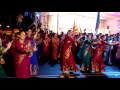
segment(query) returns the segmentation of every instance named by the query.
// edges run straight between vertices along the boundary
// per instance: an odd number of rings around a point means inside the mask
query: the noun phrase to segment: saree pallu
[[[76,50],[77,52],[76,48],[78,48],[73,44],[71,49],[73,54],[74,59],[77,63],[76,59],[77,61],[76,54]]]
[[[29,78],[30,76],[30,56],[29,58],[27,54],[16,54],[15,59],[16,60],[15,64],[16,78]]]
[[[33,54],[31,58],[30,59],[30,75],[33,76],[34,76],[38,75],[39,71],[39,68],[37,59],[36,52],[33,52]]]
[[[42,52],[42,44],[41,43],[37,45],[38,51],[37,49],[36,56],[37,54],[37,59],[40,59]]]

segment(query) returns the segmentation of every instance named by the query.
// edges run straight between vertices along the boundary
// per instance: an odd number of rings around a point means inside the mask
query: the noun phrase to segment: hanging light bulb
[[[9,28],[11,26],[7,25],[6,27]]]

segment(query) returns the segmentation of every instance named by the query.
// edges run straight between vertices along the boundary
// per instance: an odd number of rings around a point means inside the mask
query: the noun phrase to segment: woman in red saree
[[[58,52],[59,42],[59,38],[57,38],[57,34],[55,33],[53,38],[52,36],[52,58],[53,64],[56,63],[58,63],[57,59],[58,57]]]
[[[99,44],[97,44],[93,53],[91,64],[92,66],[92,70],[94,70],[96,72],[100,72],[100,73],[105,71],[104,63],[103,56],[102,57],[105,47],[105,45],[113,45],[118,44],[118,42],[112,43],[114,44],[108,44],[106,41],[105,43],[106,37],[104,34],[102,37],[101,35],[101,41],[100,39]]]
[[[43,40],[42,47],[43,50],[42,53],[45,60],[49,58],[50,56],[50,37],[49,39],[48,34],[45,34],[45,36]]]
[[[63,45],[64,45],[65,38],[65,34],[63,32],[60,37],[60,42],[59,49],[58,53],[59,51],[58,56],[59,60],[60,58],[60,64],[61,62],[62,57],[61,59]]]
[[[78,68],[74,60],[72,51],[71,48],[72,50],[72,45],[76,43],[75,42],[73,38],[71,38],[72,34],[72,31],[70,30],[69,29],[68,34],[65,38],[65,41],[63,47],[61,55],[62,53],[62,55],[61,69],[62,69],[64,73],[68,73],[67,69],[68,71],[70,69],[74,72],[78,71]]]
[[[32,51],[31,47],[31,43],[27,41],[26,40],[25,38],[26,36],[24,31],[20,31],[19,34],[19,39],[15,42],[16,54],[14,57],[15,61],[15,65],[16,77],[19,78],[29,78],[30,76],[30,56]]]
[[[14,61],[14,57],[16,54],[15,50],[16,52],[15,47],[15,43],[17,39],[17,34],[13,33],[12,36],[11,40],[12,44],[11,48],[10,48],[6,54],[4,54],[4,58],[6,62],[6,64],[4,65],[6,73],[7,76],[10,77],[15,77],[16,76],[15,73]]]

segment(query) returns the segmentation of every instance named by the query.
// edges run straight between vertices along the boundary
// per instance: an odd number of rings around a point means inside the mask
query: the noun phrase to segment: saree
[[[59,39],[57,38],[52,38],[52,60],[57,60],[58,54],[59,41]]]
[[[116,57],[119,61],[120,59],[120,45],[117,45],[117,48]]]
[[[6,78],[6,74],[4,69],[0,63],[0,78]],[[4,47],[0,46],[0,61],[3,57],[3,53]]]
[[[105,70],[103,56],[103,54],[105,46],[106,45],[108,44],[104,41],[102,39],[101,42],[100,40],[101,44],[96,45],[96,49],[94,50],[91,63],[92,67],[92,71],[93,70],[96,72],[104,72]]]
[[[78,68],[74,60],[73,54],[72,51],[72,44],[75,43],[74,39],[70,38],[72,37],[66,36],[65,41],[63,45],[63,48],[61,54],[62,54],[61,57],[62,55],[61,60],[61,70],[65,71],[70,69],[71,70],[74,72],[78,71]]]
[[[25,39],[24,42],[20,42],[18,39],[15,44],[16,51],[16,55],[14,57],[15,62],[14,60],[15,67],[16,77],[19,78],[29,78],[30,76],[30,53],[29,52],[31,48],[29,46],[28,48],[28,43]]]
[[[91,52],[91,41],[86,40],[84,43],[83,47],[79,50],[82,50],[78,53],[80,54],[79,57],[80,58],[82,59],[81,63],[80,68],[82,71],[89,71],[90,70],[90,66]]]
[[[49,38],[45,38],[43,41],[42,46],[42,51],[43,57],[48,57],[46,58],[50,57],[50,39]]]
[[[36,51],[33,51],[32,53],[32,57],[30,59],[30,74],[31,76],[35,76],[38,75],[39,69],[38,62],[37,58]],[[36,40],[32,40],[32,49],[34,47],[35,41]]]
[[[0,78],[6,78],[6,74],[1,64],[0,66]]]

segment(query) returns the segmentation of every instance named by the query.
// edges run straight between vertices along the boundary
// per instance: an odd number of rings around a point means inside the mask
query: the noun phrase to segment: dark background
[[[25,16],[25,12],[4,12],[6,13],[2,12],[4,13],[0,13],[0,24],[2,25],[2,29],[5,29],[8,24],[12,30],[14,28],[16,27],[17,20],[16,19],[18,14],[21,13],[22,14],[24,18],[23,19],[23,27],[27,28],[27,27],[31,26],[30,25],[33,21],[33,20],[30,15],[30,11],[28,15],[29,16]]]

